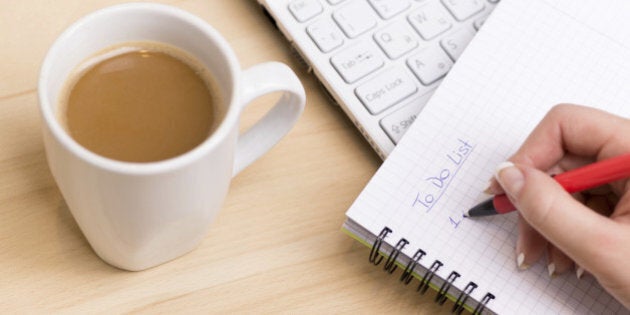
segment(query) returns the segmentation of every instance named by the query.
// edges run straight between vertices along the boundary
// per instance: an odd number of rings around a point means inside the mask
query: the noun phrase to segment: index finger
[[[584,106],[563,104],[552,108],[532,132],[520,148],[510,159],[516,163],[533,166],[538,169],[547,170],[556,164],[568,153],[580,156],[592,157],[597,160],[603,159],[622,154],[630,151],[630,141],[623,141],[623,135],[630,135],[630,120],[596,109]]]

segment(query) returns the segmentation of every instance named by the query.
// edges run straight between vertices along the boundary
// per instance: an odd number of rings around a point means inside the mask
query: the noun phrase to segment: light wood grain
[[[327,100],[314,79],[293,59],[286,43],[265,18],[253,0],[224,1],[216,0],[164,1],[196,14],[217,28],[231,44],[244,68],[264,61],[275,60],[287,63],[297,72],[307,91],[307,107],[297,126],[270,152],[235,178],[223,209],[205,239],[197,249],[174,261],[142,272],[125,272],[107,265],[94,254],[69,212],[47,166],[41,136],[36,90],[39,67],[47,49],[64,28],[80,17],[92,11],[122,1],[96,0],[30,1],[0,1],[0,185],[0,313],[157,313],[425,313],[448,312],[450,306],[438,307],[433,303],[434,292],[421,296],[397,281],[399,272],[392,276],[367,263],[368,249],[352,240],[340,231],[345,211],[378,167],[381,161],[340,110]],[[265,111],[273,100],[272,96],[261,99],[245,113],[243,124],[248,124]]]

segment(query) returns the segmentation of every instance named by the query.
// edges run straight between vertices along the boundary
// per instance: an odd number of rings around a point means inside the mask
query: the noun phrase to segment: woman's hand
[[[606,290],[630,309],[630,197],[628,179],[621,180],[585,193],[570,195],[555,181],[549,176],[596,161],[630,153],[630,120],[591,108],[573,105],[559,105],[554,107],[533,131],[519,150],[508,160],[512,163],[503,163],[487,191],[493,194],[506,193],[519,212],[519,235],[516,247],[517,264],[523,270],[547,253],[549,275],[568,271],[575,266],[578,278],[585,270],[595,277]]]

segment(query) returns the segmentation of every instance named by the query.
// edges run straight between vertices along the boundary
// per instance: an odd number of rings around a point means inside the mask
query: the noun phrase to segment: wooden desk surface
[[[141,272],[127,272],[111,267],[97,257],[79,230],[55,184],[45,160],[36,92],[39,67],[47,50],[57,36],[71,23],[91,11],[123,1],[109,0],[84,0],[44,1],[1,1],[0,20],[0,313],[101,312],[123,313],[188,312],[201,313],[382,313],[448,313],[450,306],[438,307],[433,303],[434,291],[421,296],[397,281],[399,270],[394,277],[367,263],[368,249],[339,231],[346,210],[381,162],[340,109],[327,100],[314,79],[294,60],[286,43],[261,13],[255,0],[205,0],[165,1],[202,17],[222,33],[236,52],[243,68],[265,61],[274,60],[286,63],[297,72],[307,91],[307,107],[296,127],[274,149],[235,178],[223,209],[205,239],[197,249],[169,263]],[[265,97],[243,117],[246,125],[268,108],[273,99]]]

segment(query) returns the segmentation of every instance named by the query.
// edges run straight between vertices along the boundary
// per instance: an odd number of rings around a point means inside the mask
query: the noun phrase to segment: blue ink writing
[[[412,207],[419,207],[428,213],[440,199],[454,178],[474,149],[474,145],[465,140],[458,139],[454,149],[445,154],[440,168],[435,171],[432,175],[422,179],[419,184],[417,193],[412,203]],[[448,217],[456,229],[461,220],[457,221]]]
[[[452,224],[454,228],[457,228],[461,222],[461,220],[457,220],[457,221],[451,217],[449,215],[449,220],[451,224]]]

